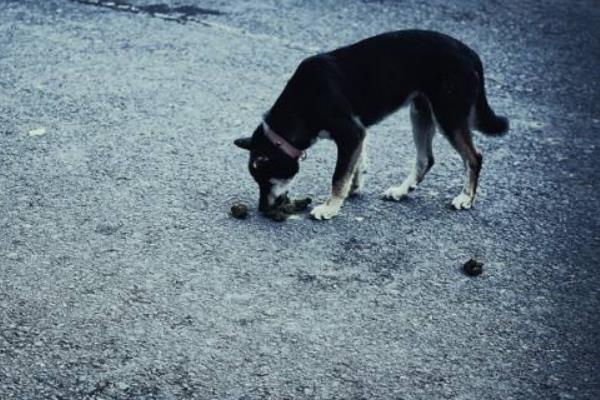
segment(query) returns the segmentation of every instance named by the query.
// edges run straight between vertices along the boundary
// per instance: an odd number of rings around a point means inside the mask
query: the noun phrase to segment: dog
[[[366,164],[365,135],[368,128],[408,104],[417,156],[412,170],[400,185],[390,187],[382,194],[385,199],[398,201],[414,190],[434,164],[432,140],[437,127],[463,159],[466,169],[466,182],[461,192],[450,203],[456,209],[468,209],[473,206],[483,157],[474,146],[470,130],[475,129],[489,136],[501,136],[509,130],[508,118],[494,114],[486,98],[482,63],[476,52],[454,38],[438,32],[421,30],[402,30],[384,33],[332,51],[311,56],[302,61],[278,98],[250,137],[235,139],[234,144],[250,152],[249,171],[259,187],[259,210],[265,212],[275,205],[279,197],[285,195],[292,180],[299,170],[299,163],[308,148],[319,138],[330,138],[337,145],[337,159],[333,175],[331,193],[327,201],[311,210],[312,217],[318,220],[327,220],[338,214],[346,198],[361,191]]]

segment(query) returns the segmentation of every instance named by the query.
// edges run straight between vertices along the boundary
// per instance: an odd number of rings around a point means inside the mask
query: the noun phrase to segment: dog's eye
[[[268,158],[263,156],[259,156],[261,157],[257,157],[252,163],[251,166],[253,170],[257,170],[268,162]]]

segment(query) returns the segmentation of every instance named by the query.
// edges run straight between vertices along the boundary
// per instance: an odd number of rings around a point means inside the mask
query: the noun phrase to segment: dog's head
[[[259,186],[259,210],[264,213],[277,204],[277,203],[287,192],[288,188],[299,169],[299,164],[298,159],[293,158],[286,154],[265,136],[262,124],[256,129],[251,137],[240,138],[235,140],[234,144],[243,149],[248,150],[250,154],[248,166],[250,173]]]

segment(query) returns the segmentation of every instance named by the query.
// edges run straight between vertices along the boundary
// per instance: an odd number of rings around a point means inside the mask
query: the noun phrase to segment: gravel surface
[[[0,1],[0,399],[578,399],[600,399],[600,195],[600,67],[600,8],[595,0],[559,1],[290,1],[167,1],[161,6],[145,0],[103,2],[56,0]],[[380,193],[407,173],[414,155],[407,112],[402,111],[369,131],[370,166],[365,194],[349,201],[335,220],[319,223],[303,217],[276,224],[256,214],[257,189],[246,169],[247,155],[232,145],[234,138],[251,133],[302,58],[382,31],[413,27],[436,29],[454,35],[479,51],[486,67],[489,100],[495,110],[510,117],[512,130],[504,138],[475,137],[485,159],[476,208],[458,213],[447,206],[464,181],[460,159],[441,136],[435,139],[436,165],[418,190],[400,204],[381,201]],[[331,143],[321,142],[309,151],[291,196],[324,200],[327,194],[336,151]],[[466,277],[461,267],[471,257],[485,264],[482,276]],[[228,214],[236,201],[251,206],[247,220],[236,220]]]

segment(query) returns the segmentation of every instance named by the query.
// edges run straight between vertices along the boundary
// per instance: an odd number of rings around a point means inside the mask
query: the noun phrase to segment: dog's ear
[[[239,138],[235,140],[234,139],[234,144],[239,147],[246,150],[250,150],[252,147],[252,138],[250,137],[246,137],[244,138]]]

